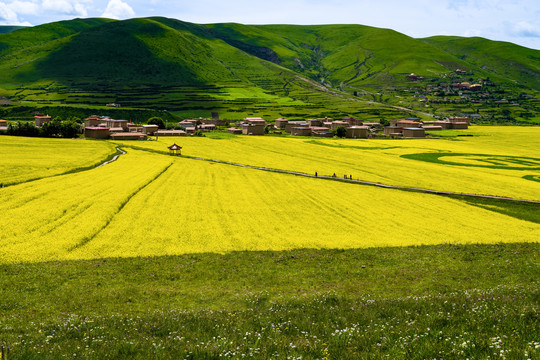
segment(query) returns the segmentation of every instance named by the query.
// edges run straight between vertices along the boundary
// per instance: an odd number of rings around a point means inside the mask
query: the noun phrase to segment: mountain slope
[[[231,44],[255,55],[283,65],[312,78],[335,87],[344,86],[360,86],[383,87],[389,83],[402,82],[405,74],[413,72],[426,76],[449,72],[440,62],[454,62],[461,63],[459,59],[445,51],[392,30],[382,29],[359,25],[331,25],[309,26],[285,25],[267,25],[213,24],[208,26],[216,36]]]
[[[0,34],[8,33],[21,29],[26,28],[23,26],[0,26]]]
[[[465,38],[461,37],[445,36],[436,36],[422,39],[426,43],[435,46],[449,53],[455,54],[459,58],[473,68],[480,68],[485,72],[510,81],[517,82],[540,91],[540,51],[531,49],[507,42],[494,41],[478,37]]]
[[[468,77],[490,77],[514,87],[516,82],[533,94],[538,90],[539,51],[506,44],[475,39],[445,38],[414,39],[392,30],[359,25],[245,25],[232,23],[201,25],[168,18],[154,17],[120,21],[104,19],[77,19],[21,29],[0,35],[0,96],[32,106],[55,105],[99,106],[114,101],[128,107],[169,110],[186,113],[193,109],[200,111],[228,111],[240,116],[262,112],[291,117],[360,115],[368,119],[402,116],[426,116],[426,106],[413,100],[402,101],[402,96],[409,97],[408,87],[454,81],[456,68],[468,69]],[[426,77],[425,83],[411,83],[405,77],[412,72]],[[528,106],[518,112],[535,118],[535,107]],[[499,95],[505,91],[497,88]]]

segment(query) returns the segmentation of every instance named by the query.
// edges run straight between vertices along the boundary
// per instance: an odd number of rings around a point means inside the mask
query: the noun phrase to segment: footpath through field
[[[540,204],[540,201],[511,198],[491,195],[486,195],[463,193],[452,192],[433,190],[427,189],[383,184],[375,182],[371,182],[357,179],[347,178],[345,174],[343,178],[338,177],[334,175],[330,176],[326,175],[315,175],[294,171],[268,168],[237,163],[213,159],[209,159],[197,157],[183,156],[185,158],[196,160],[219,163],[265,171],[301,176],[320,179],[337,181],[358,184],[380,187],[384,188],[418,192],[447,196],[459,196],[481,198],[503,200],[514,201],[519,202]]]
[[[256,166],[220,160],[181,155],[182,158],[223,164],[271,172],[287,174],[312,178],[344,182],[353,184],[357,184],[407,191],[419,192],[445,196],[457,196],[478,198],[502,200],[512,201],[526,203],[540,204],[540,201],[513,198],[491,195],[486,195],[454,192],[433,190],[422,188],[410,187],[384,184],[380,183],[361,180],[357,179],[347,178],[345,174],[343,178],[336,176],[308,174],[301,172]],[[166,155],[164,152],[135,146],[127,146],[134,149]],[[116,149],[124,154],[126,153],[121,150],[121,147],[127,147],[124,145],[119,145]],[[113,159],[100,165],[101,166],[117,159],[120,154]]]

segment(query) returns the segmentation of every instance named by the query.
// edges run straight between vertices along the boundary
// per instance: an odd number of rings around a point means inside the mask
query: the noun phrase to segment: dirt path
[[[419,188],[409,187],[403,186],[389,185],[373,182],[335,177],[334,176],[320,175],[316,176],[311,174],[293,171],[261,167],[230,162],[219,160],[194,157],[185,157],[196,160],[219,163],[265,171],[273,172],[320,179],[344,182],[349,183],[380,187],[383,188],[419,192],[437,195],[449,196],[459,196],[491,199],[504,200],[528,203],[540,204],[540,201],[520,199],[489,195],[485,195],[442,191]]]

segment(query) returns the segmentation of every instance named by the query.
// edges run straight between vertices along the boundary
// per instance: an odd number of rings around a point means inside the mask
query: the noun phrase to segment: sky
[[[534,49],[540,50],[540,0],[408,0],[276,0],[268,1],[246,0],[54,0],[0,0],[0,25],[38,25],[55,21],[77,18],[100,17],[123,19],[138,17],[163,16],[196,23],[236,22],[246,24],[358,24],[392,29],[416,38],[438,35],[478,36],[494,40],[511,42]]]

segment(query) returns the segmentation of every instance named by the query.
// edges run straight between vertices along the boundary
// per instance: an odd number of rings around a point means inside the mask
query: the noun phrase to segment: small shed
[[[171,156],[176,156],[181,155],[181,149],[183,148],[175,143],[174,144],[168,147]]]
[[[3,127],[7,127],[7,121],[5,120],[0,120],[0,126]]]

